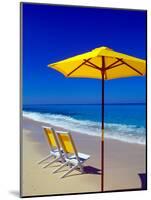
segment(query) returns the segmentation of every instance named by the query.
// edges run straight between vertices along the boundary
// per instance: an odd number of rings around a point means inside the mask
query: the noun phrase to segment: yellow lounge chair
[[[56,158],[45,165],[42,167],[45,168],[55,162],[59,161],[63,162],[66,160],[63,157],[63,152],[61,148],[60,147],[60,143],[59,145],[58,139],[55,132],[53,128],[49,127],[47,127],[43,126],[44,132],[48,141],[50,149],[50,154],[38,162],[38,164],[39,164],[51,157],[52,157]]]
[[[52,173],[54,173],[56,172],[65,166],[70,166],[69,172],[68,170],[61,178],[65,177],[66,176],[74,170],[76,169],[80,169],[80,170],[83,174],[83,164],[86,160],[90,158],[90,155],[85,154],[77,152],[77,150],[71,135],[69,132],[57,131],[56,132],[57,134],[61,145],[64,152],[65,163],[64,163],[58,168]]]

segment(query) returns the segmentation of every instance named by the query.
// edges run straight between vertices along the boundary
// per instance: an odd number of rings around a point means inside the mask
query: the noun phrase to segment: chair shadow
[[[101,175],[101,171],[100,173],[101,170],[97,168],[90,166],[84,166],[83,169],[84,173],[79,173],[81,174],[77,173],[79,174],[71,174],[65,177],[67,178],[68,177],[80,175],[88,174]],[[79,171],[79,170],[78,169],[78,171]]]
[[[57,165],[51,165],[46,167],[45,169],[49,169],[61,166],[59,164]]]
[[[62,164],[61,161],[57,161],[59,162],[56,162],[52,164],[50,164],[50,165],[45,168],[47,169],[57,167],[61,166],[59,165]],[[42,167],[45,165],[49,163],[49,159],[48,161],[41,162],[43,163],[38,165]],[[50,161],[52,161],[51,159]]]
[[[145,173],[141,173],[139,174],[138,174],[140,178],[141,182],[141,189],[143,190],[147,189],[147,177]]]
[[[90,166],[85,166],[83,167],[84,173],[91,174],[100,175],[101,174],[101,170],[98,168],[97,168]]]

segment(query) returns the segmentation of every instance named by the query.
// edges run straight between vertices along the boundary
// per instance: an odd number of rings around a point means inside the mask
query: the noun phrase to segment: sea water
[[[73,131],[80,132],[82,134],[86,134],[94,136],[101,136],[101,105],[59,105],[45,105],[23,105],[23,116],[30,118],[37,121],[44,122]],[[119,140],[131,143],[145,144],[146,138],[146,104],[109,104],[105,106],[105,137]]]

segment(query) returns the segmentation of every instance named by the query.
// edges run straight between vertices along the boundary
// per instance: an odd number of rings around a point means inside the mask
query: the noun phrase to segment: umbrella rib
[[[102,69],[93,63],[88,60],[87,61],[91,66],[92,67],[99,70],[103,70]]]
[[[88,65],[90,64],[85,63],[85,65],[98,70],[99,70],[100,72],[101,68],[98,69],[98,68],[92,65]]]
[[[102,73],[102,69],[100,67],[99,69],[96,67],[92,65],[90,65],[86,63],[84,64],[95,69],[99,70],[100,72],[100,69]],[[107,73],[105,69],[104,73],[105,77],[105,80],[107,80]]]
[[[127,65],[127,66],[136,72],[141,75],[143,75],[140,71],[136,69],[124,61],[122,59],[123,64]]]
[[[81,64],[68,74],[67,73],[67,77],[68,77],[74,72],[87,62],[87,61],[91,59],[90,57],[88,60],[83,60],[85,61]]]
[[[113,66],[114,68],[114,64],[119,63],[117,62],[122,61],[122,59],[118,59],[118,60],[111,64],[105,68],[107,70],[111,68]]]
[[[123,63],[120,63],[114,66],[109,67],[109,69],[107,66],[106,71],[113,68],[117,67],[121,65],[123,65]]]
[[[86,66],[92,67],[96,69],[95,67],[89,64],[85,63]]]

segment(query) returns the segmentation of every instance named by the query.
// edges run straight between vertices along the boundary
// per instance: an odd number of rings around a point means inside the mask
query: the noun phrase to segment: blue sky
[[[144,59],[146,59],[146,11],[123,10],[98,8],[73,7],[33,4],[24,3],[23,6],[23,86],[23,103],[26,104],[58,104],[62,103],[81,104],[92,104],[101,102],[101,80],[93,79],[66,78],[60,73],[52,69],[47,67],[48,64],[91,50],[94,48],[102,46],[106,46],[120,52]],[[145,77],[134,77],[130,78],[109,80],[105,82],[105,103],[141,103],[145,102]]]

